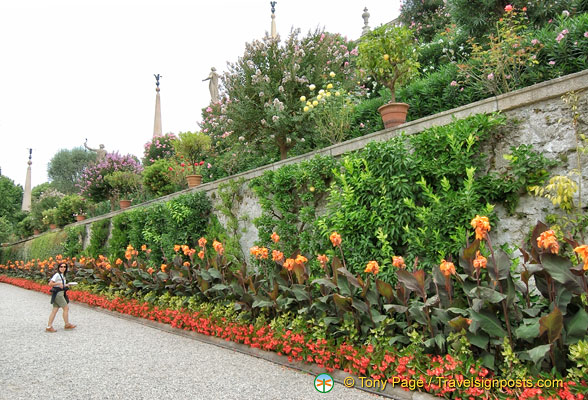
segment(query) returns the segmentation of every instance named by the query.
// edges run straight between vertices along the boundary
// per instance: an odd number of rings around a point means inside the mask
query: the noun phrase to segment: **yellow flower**
[[[312,104],[312,102],[311,101],[307,101],[306,104],[307,106],[311,106]]]
[[[314,91],[316,87],[314,84],[310,84],[312,85],[309,85],[309,89],[312,91]]]
[[[300,99],[300,101],[305,102],[306,101],[306,97],[305,96],[301,96]]]
[[[330,82],[327,86],[327,89],[332,89],[333,87],[333,86]]]
[[[384,58],[385,61],[388,61],[390,57],[389,56],[388,54],[384,54],[383,58]]]
[[[320,90],[319,91],[319,95],[321,95],[325,93],[326,92],[322,89]]]
[[[317,106],[319,104],[317,100],[314,100],[312,104],[314,105],[312,106]]]
[[[317,97],[317,101],[318,99],[320,101],[323,97],[320,93]]]
[[[309,107],[307,106],[306,105],[303,109],[304,112],[308,112],[309,111]]]
[[[336,75],[332,70],[329,75],[331,76],[329,77],[335,77]]]
[[[336,97],[340,96],[340,92],[338,91],[336,91],[335,94]]]

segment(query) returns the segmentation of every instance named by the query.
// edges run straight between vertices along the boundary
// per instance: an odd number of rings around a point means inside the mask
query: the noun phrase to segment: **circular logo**
[[[317,376],[314,381],[314,386],[317,391],[321,393],[326,393],[331,391],[334,385],[334,383],[333,378],[329,375],[324,373]]]

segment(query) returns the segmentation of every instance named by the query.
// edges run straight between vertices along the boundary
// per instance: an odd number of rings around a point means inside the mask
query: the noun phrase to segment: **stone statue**
[[[159,88],[159,80],[161,76],[160,74],[154,74],[154,76],[156,79],[156,87]]]
[[[91,151],[96,152],[96,162],[98,163],[102,161],[105,157],[107,152],[104,148],[105,148],[104,144],[100,144],[98,149],[93,149],[87,146],[87,138],[83,146],[87,149]]]
[[[216,68],[212,67],[209,75],[208,78],[207,78],[202,81],[210,80],[209,85],[209,89],[212,103],[218,103],[219,101],[219,97],[218,82],[219,76],[216,72]]]

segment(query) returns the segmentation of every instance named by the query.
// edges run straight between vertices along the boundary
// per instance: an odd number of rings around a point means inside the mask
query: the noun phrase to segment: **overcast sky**
[[[201,111],[210,101],[208,82],[203,82],[213,65],[220,74],[226,71],[226,64],[243,55],[245,43],[263,37],[271,25],[270,0],[219,0],[203,2],[192,0],[1,0],[0,5],[0,163],[1,173],[24,186],[29,148],[33,147],[32,186],[47,181],[46,166],[58,149],[82,146],[87,137],[90,148],[105,144],[106,150],[142,156],[143,146],[153,135],[155,99],[155,74],[161,74],[160,87],[163,132],[195,131],[201,118]],[[368,23],[372,28],[398,17],[400,1],[364,0],[278,0],[276,6],[277,31],[284,39],[292,27],[301,28],[303,34],[318,27],[355,39],[360,36],[363,25],[362,10],[367,7],[371,15]]]

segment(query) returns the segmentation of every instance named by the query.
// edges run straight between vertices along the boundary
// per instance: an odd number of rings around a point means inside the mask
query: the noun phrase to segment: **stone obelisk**
[[[271,37],[275,39],[277,36],[276,26],[275,19],[275,6],[277,2],[275,1],[270,1],[271,9],[272,12],[271,17],[272,20],[271,25]]]
[[[161,116],[160,95],[159,80],[161,76],[159,74],[155,75],[156,80],[156,96],[155,113],[154,124],[153,137],[162,136],[162,127]]]
[[[25,186],[22,204],[21,211],[31,211],[31,179],[32,171],[31,173],[32,157],[32,149],[29,149],[29,156],[27,172],[26,177]]]

